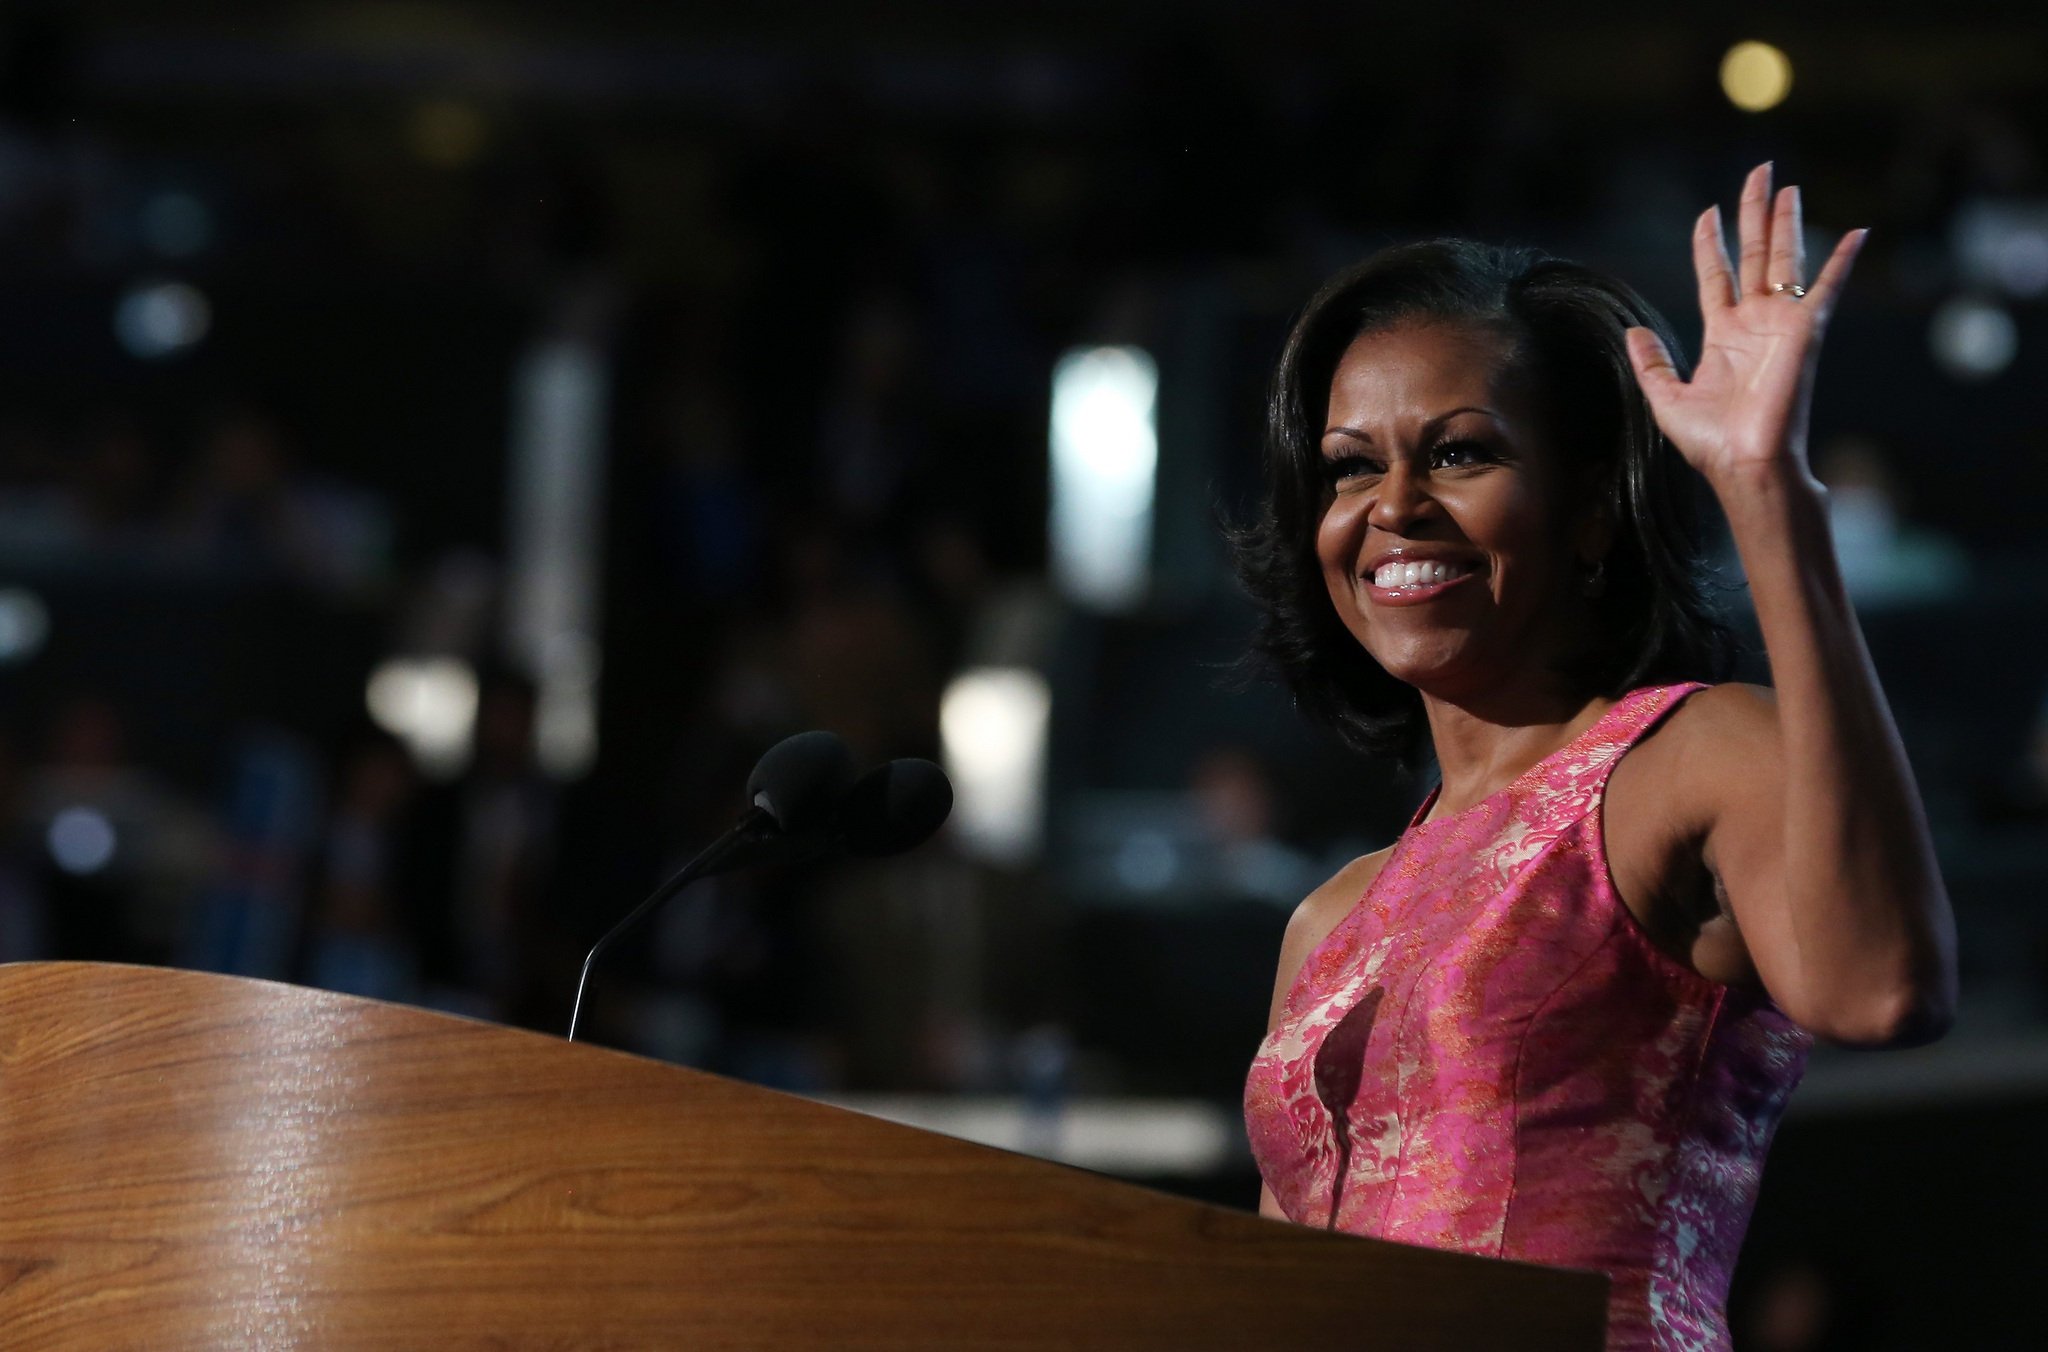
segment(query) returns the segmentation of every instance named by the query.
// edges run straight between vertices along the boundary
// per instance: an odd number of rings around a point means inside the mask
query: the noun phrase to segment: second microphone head
[[[847,852],[857,858],[877,858],[907,851],[933,835],[948,817],[953,801],[952,785],[940,767],[928,760],[901,757],[871,769],[853,785],[840,811],[839,831]]]

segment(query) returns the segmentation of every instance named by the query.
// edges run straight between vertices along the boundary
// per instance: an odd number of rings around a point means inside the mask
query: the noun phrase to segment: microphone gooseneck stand
[[[716,872],[744,850],[766,844],[779,833],[774,817],[764,807],[751,807],[739,823],[690,860],[678,872],[604,934],[588,952],[581,969],[568,1027],[567,1040],[575,1041],[587,984],[596,959],[618,938],[642,918],[667,901],[695,880]]]
[[[568,1026],[568,1040],[575,1041],[589,978],[598,957],[629,928],[693,882],[734,867],[771,858],[800,859],[837,849],[861,858],[878,858],[908,850],[935,833],[950,811],[953,791],[942,769],[928,761],[906,758],[890,761],[855,779],[850,752],[835,734],[809,731],[784,740],[763,756],[746,786],[753,803],[735,824],[611,928],[590,949],[582,965]]]

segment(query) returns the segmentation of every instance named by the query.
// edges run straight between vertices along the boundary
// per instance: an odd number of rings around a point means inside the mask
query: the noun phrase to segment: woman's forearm
[[[1796,943],[1802,1004],[1825,1012],[1859,1042],[1909,1042],[1940,1035],[1952,1014],[1955,992],[1954,925],[1916,785],[1843,584],[1828,522],[1825,492],[1799,464],[1788,459],[1714,484],[1746,571],[1777,694],[1783,773],[1782,895]]]

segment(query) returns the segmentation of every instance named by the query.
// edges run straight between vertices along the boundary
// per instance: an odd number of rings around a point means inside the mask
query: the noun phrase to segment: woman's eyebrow
[[[1453,417],[1463,413],[1478,413],[1500,421],[1500,414],[1491,408],[1480,406],[1460,406],[1435,415],[1422,425],[1425,432],[1433,430]],[[1342,435],[1352,437],[1369,445],[1373,444],[1373,437],[1363,429],[1342,425],[1326,428],[1322,436]]]

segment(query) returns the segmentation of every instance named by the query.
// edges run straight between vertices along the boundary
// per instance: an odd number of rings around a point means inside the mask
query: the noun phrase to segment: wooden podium
[[[1105,1178],[628,1055],[424,1011],[265,982],[144,968],[54,962],[0,967],[0,1343],[11,1349],[535,1348],[832,1349],[1363,1349],[1596,1352],[1603,1338],[1605,1278],[1323,1233],[1173,1198]]]

